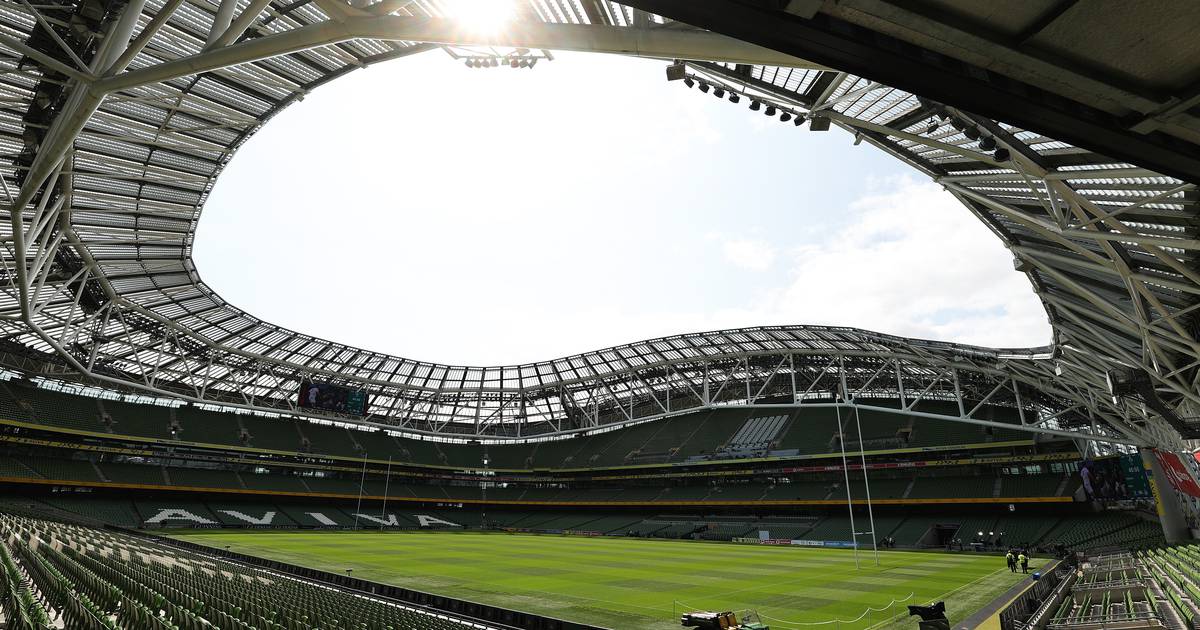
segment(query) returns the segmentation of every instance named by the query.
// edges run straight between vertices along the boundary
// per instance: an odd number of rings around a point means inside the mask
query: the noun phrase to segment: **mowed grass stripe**
[[[753,609],[775,618],[801,622],[857,618],[868,606],[879,607],[913,593],[913,601],[928,601],[995,572],[1003,561],[993,556],[882,551],[878,568],[870,552],[860,553],[861,569],[856,569],[852,551],[635,539],[436,532],[241,532],[207,531],[176,534],[192,541],[335,572],[353,568],[356,577],[613,628],[651,630],[678,628],[673,602],[711,609]],[[1021,577],[1007,575],[990,577],[985,588],[1000,593]]]

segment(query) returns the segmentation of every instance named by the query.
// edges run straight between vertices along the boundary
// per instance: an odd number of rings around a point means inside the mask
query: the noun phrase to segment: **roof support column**
[[[238,2],[237,0],[221,0],[205,43],[206,49],[210,46],[230,27]]]

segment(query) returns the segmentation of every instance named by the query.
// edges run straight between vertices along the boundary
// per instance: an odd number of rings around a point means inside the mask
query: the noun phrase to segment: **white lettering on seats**
[[[235,510],[219,510],[223,513],[247,522],[254,525],[271,525],[277,512],[267,510],[261,518],[256,518]]]
[[[426,527],[437,524],[450,526],[453,527],[462,527],[460,524],[454,523],[431,516],[418,514],[414,516],[418,519],[419,526]]]
[[[306,512],[305,514],[309,516],[320,524],[330,526],[336,526],[337,523],[322,513],[312,512]]]
[[[375,523],[380,525],[391,526],[398,526],[399,524],[395,514],[388,514],[386,520],[378,516],[358,513],[355,516]]]
[[[157,524],[169,520],[183,520],[201,524],[212,525],[217,523],[206,518],[197,515],[183,509],[173,509],[165,508],[159,510],[157,514],[145,520],[146,523]]]

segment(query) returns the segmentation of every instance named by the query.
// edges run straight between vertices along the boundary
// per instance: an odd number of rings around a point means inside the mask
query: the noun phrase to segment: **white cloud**
[[[1011,256],[993,234],[958,201],[934,184],[902,179],[890,181],[890,187],[856,201],[850,209],[857,218],[819,243],[798,248],[791,261],[791,275],[787,284],[773,290],[758,312],[770,322],[845,325],[901,335],[982,345],[1013,347],[1043,345],[1051,340],[1045,311],[1031,289],[1027,277],[1012,270]]]
[[[739,268],[752,271],[767,271],[775,261],[777,253],[775,247],[766,241],[754,239],[735,239],[723,242],[723,252],[726,260]]]
[[[199,229],[196,256],[201,274],[225,299],[268,321],[338,341],[422,360],[480,365],[543,360],[652,337],[722,328],[780,324],[848,325],[895,334],[988,345],[1043,345],[1050,339],[1043,309],[1002,246],[961,204],[932,184],[885,176],[905,169],[869,146],[853,147],[845,133],[811,134],[663,80],[661,64],[617,57],[564,56],[533,71],[470,70],[433,53],[356,73],[282,114],[242,149],[217,186]],[[410,99],[411,85],[424,85],[439,98]]]
[[[876,191],[836,211],[850,219],[842,228],[818,237],[817,242],[784,250],[786,243],[753,238],[722,242],[751,257],[766,249],[773,249],[780,282],[764,289],[756,298],[707,310],[700,309],[685,295],[677,295],[670,308],[648,308],[634,302],[578,303],[566,317],[553,310],[492,312],[490,325],[513,334],[496,342],[520,346],[523,355],[543,359],[660,336],[747,326],[809,324],[853,327],[902,336],[997,347],[1028,347],[1049,344],[1050,330],[1043,307],[1031,289],[1027,277],[1013,270],[1009,253],[995,236],[957,200],[934,184],[905,177],[876,182]],[[431,343],[453,345],[457,339],[448,335]],[[701,238],[712,243],[712,233]]]

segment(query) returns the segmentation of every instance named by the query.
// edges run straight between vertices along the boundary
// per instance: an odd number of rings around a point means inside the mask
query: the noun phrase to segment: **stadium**
[[[1195,440],[1200,438],[1200,86],[1200,4],[1172,1],[1029,0],[998,7],[978,0],[622,0],[4,0],[0,5],[0,189],[5,196],[0,301],[0,611],[5,628],[511,629],[826,628],[1183,629],[1200,624],[1200,488]],[[642,58],[677,93],[773,120],[769,133],[837,134],[941,187],[1005,249],[1044,310],[1053,337],[1042,347],[995,348],[824,325],[760,326],[680,333],[547,360],[485,366],[438,364],[339,343],[270,323],[230,303],[202,280],[193,250],[204,204],[239,148],[288,106],[354,70],[436,56],[459,69],[538,71],[572,52]],[[509,13],[494,29],[471,26],[502,3]]]

